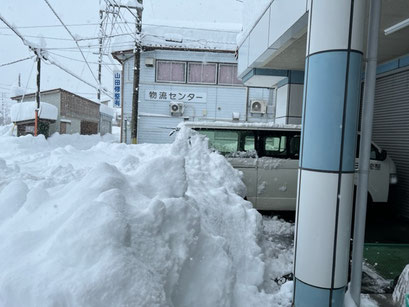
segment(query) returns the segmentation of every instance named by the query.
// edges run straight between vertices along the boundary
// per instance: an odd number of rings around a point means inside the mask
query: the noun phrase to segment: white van
[[[259,210],[295,210],[296,204],[301,128],[295,125],[274,125],[268,124],[238,123],[186,122],[185,126],[191,128],[208,137],[210,146],[225,156],[232,165],[243,173],[243,181],[247,188],[247,199],[252,202],[255,208]],[[369,193],[369,202],[388,202],[389,184],[397,184],[396,167],[390,157],[376,145],[372,143],[371,153],[369,183],[368,187]],[[358,158],[354,168],[358,169]],[[354,181],[357,182],[357,175]]]

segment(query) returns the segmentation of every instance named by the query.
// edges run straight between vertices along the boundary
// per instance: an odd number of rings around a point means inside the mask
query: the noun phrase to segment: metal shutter
[[[376,86],[373,128],[373,139],[383,150],[385,148],[396,164],[399,182],[395,189],[391,192],[392,201],[397,207],[398,212],[404,217],[409,218],[409,69],[400,72],[385,76],[381,76],[377,78]]]

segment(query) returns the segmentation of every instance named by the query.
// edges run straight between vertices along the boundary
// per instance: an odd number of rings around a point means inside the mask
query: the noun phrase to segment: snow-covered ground
[[[173,145],[127,145],[117,143],[118,135],[92,136],[68,135],[54,135],[47,140],[42,137],[27,136],[18,138],[10,135],[12,127],[0,127],[0,273],[0,306],[135,306],[206,307],[291,306],[293,282],[285,277],[292,271],[294,225],[274,217],[263,217],[243,199],[244,189],[239,173],[230,166],[225,158],[208,150],[206,140],[184,128],[179,133]],[[366,294],[363,298],[362,306],[377,306]]]
[[[400,276],[399,277],[398,282],[395,289],[393,293],[393,301],[399,305],[404,306],[409,304],[409,263],[404,269]]]
[[[114,142],[115,138],[109,135],[103,136],[55,135],[49,138],[27,136],[18,138],[7,135],[10,128],[1,128],[0,150],[0,306],[228,306],[289,306],[291,298],[291,281],[279,286],[274,280],[291,270],[291,245],[275,246],[273,235],[264,241],[262,218],[243,197],[244,186],[235,170],[219,155],[208,150],[206,141],[202,137],[189,135],[188,129],[180,131],[174,145],[127,145]],[[275,219],[264,224],[264,228],[292,235],[292,225]]]

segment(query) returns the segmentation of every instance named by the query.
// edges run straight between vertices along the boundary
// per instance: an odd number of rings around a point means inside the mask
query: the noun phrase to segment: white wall
[[[226,63],[237,63],[233,53],[160,50],[142,52],[140,79],[138,141],[140,143],[168,143],[173,141],[168,135],[179,123],[185,120],[195,121],[200,120],[224,120],[231,121],[233,112],[240,113],[240,121],[246,121],[246,108],[247,92],[246,87],[239,85],[230,86],[216,85],[165,83],[155,81],[155,67],[146,67],[145,58],[153,58],[157,60],[169,60]],[[161,91],[198,92],[206,94],[206,102],[185,103],[185,111],[183,116],[172,116],[169,109],[169,101],[154,101],[145,99],[145,93],[152,90]],[[132,97],[133,57],[124,64],[124,118],[131,122],[132,107]],[[249,91],[249,97],[270,101],[270,90],[260,89],[256,91]],[[273,107],[271,105],[270,112],[262,118],[258,115],[248,114],[250,122],[256,120],[261,121],[272,120]],[[129,140],[130,129],[128,128],[128,135],[127,140]]]

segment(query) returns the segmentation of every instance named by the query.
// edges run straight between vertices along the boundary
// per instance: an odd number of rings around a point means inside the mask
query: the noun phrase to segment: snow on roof
[[[103,104],[100,104],[100,109],[99,107],[100,113],[102,113],[112,117],[114,116],[114,110],[110,107]]]
[[[215,28],[200,29],[196,28],[192,28],[186,25],[180,24],[180,26],[154,25],[144,25],[142,33],[142,45],[146,47],[174,48],[177,49],[198,49],[221,50],[236,51],[236,36],[240,30],[236,24],[226,24],[223,30]],[[116,39],[111,51],[115,52],[127,50],[132,50],[134,47],[134,42],[131,37],[121,36]]]
[[[25,102],[19,103],[14,104],[11,108],[11,120],[14,122],[24,121],[29,120],[33,120],[35,117],[35,111],[37,107],[37,103],[34,101],[29,101]],[[40,102],[39,118],[43,119],[56,120],[58,115],[58,110],[55,106],[45,102]]]
[[[225,128],[242,129],[249,129],[253,130],[262,129],[282,129],[301,130],[301,125],[284,124],[268,123],[260,123],[238,122],[228,122],[216,121],[212,122],[208,121],[196,121],[192,122],[183,122],[178,125],[178,129],[184,126],[192,128],[220,128],[227,129]]]

